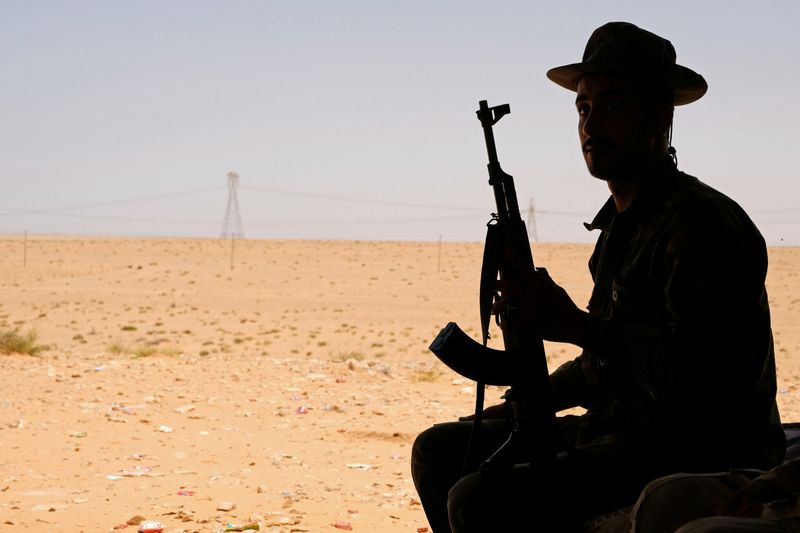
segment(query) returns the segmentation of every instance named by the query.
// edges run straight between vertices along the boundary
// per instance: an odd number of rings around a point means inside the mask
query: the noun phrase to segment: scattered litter
[[[184,496],[193,496],[196,494],[195,491],[182,489],[177,492],[177,495]]]
[[[151,468],[147,466],[139,465],[135,465],[135,466],[121,470],[119,473],[119,475],[127,477],[138,477],[142,476],[151,475]]]
[[[175,430],[171,427],[166,425],[159,425],[158,430],[158,431],[166,433],[171,433]]]
[[[296,516],[292,516],[279,512],[278,513],[272,512],[273,513],[268,513],[262,518],[264,527],[271,528],[271,527],[292,526],[300,523],[301,519]]]
[[[160,533],[164,531],[164,526],[160,522],[148,520],[145,520],[141,522],[140,521],[138,531],[140,533]]]
[[[232,510],[236,508],[236,506],[234,502],[228,501],[223,501],[218,504],[216,510],[221,511],[227,512]]]
[[[224,526],[224,528],[220,531],[229,532],[258,531],[262,530],[261,529],[261,523],[257,522],[239,525],[229,523]]]
[[[309,411],[310,410],[306,407],[304,406],[300,406],[296,409],[296,413],[299,414],[307,414]]]
[[[69,433],[69,437],[78,438],[82,438],[87,436],[89,434],[85,431],[72,431]]]
[[[372,466],[368,464],[358,463],[351,463],[346,465],[348,468],[356,470],[368,470],[372,468]]]

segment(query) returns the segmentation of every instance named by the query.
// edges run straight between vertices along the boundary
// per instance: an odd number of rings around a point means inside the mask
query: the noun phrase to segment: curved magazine
[[[519,381],[520,358],[506,351],[489,348],[484,346],[470,337],[454,322],[449,322],[440,332],[430,346],[430,350],[447,366],[459,374],[474,381],[484,383],[489,385],[508,386],[514,381]]]

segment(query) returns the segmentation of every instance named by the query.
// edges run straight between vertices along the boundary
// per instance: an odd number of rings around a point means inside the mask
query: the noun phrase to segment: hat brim
[[[658,73],[664,77],[674,91],[674,106],[683,105],[691,103],[699,99],[706,93],[708,86],[705,80],[701,75],[686,67],[679,65],[671,65],[667,72]],[[645,73],[616,65],[589,63],[576,63],[553,68],[546,73],[547,77],[555,83],[569,90],[575,92],[581,77],[586,74],[593,73],[638,74],[645,74]]]

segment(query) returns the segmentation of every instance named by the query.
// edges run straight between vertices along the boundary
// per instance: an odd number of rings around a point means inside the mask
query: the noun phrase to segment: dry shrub
[[[12,353],[35,356],[48,348],[46,345],[41,345],[37,343],[37,332],[31,329],[27,334],[22,334],[16,329],[12,330],[0,330],[0,353],[5,354],[10,354]]]

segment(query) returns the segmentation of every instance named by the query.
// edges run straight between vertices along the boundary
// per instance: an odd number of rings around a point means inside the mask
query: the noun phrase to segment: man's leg
[[[683,525],[702,518],[714,516],[720,504],[761,473],[754,470],[739,470],[731,472],[704,474],[675,474],[659,478],[648,484],[642,492],[631,513],[632,531],[636,533],[672,533]]]
[[[450,490],[448,497],[448,514],[453,533],[480,533],[492,531],[511,531],[564,532],[573,531],[581,521],[568,524],[559,521],[559,518],[565,518],[555,507],[564,501],[558,496],[564,492],[556,487],[553,476],[540,471],[528,464],[515,466],[497,479],[493,477],[489,479],[479,473],[473,473],[459,480]]]
[[[419,435],[413,445],[411,463],[412,477],[430,525],[434,533],[445,533],[450,531],[447,509],[448,492],[461,477],[473,422],[452,422],[435,425]],[[508,436],[507,423],[503,420],[486,420],[481,427],[477,457],[479,462],[493,453]]]
[[[777,521],[754,518],[726,517],[711,517],[693,521],[679,528],[675,533],[734,533],[738,532],[765,533],[786,533],[794,530],[788,528]]]
[[[450,523],[454,533],[519,530],[519,525],[534,527],[537,532],[552,531],[562,533],[578,530],[585,521],[596,516],[632,505],[650,480],[662,475],[667,466],[654,461],[649,443],[637,440],[603,439],[589,445],[579,447],[558,454],[555,466],[547,470],[535,465],[517,465],[498,481],[487,479],[475,473],[462,479],[450,489],[448,505]],[[650,527],[641,527],[637,531],[649,533],[660,531],[658,521],[649,521]]]
[[[558,454],[554,465],[544,468],[539,465],[523,464],[515,466],[497,479],[489,479],[476,473],[463,478],[449,491],[448,510],[453,533],[476,533],[490,531],[527,531],[567,533],[579,530],[587,519],[631,504],[644,482],[639,481],[633,469],[613,456],[602,456],[592,453],[582,453],[574,450]]]

